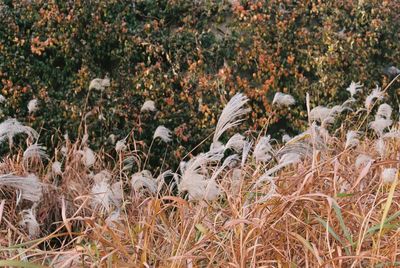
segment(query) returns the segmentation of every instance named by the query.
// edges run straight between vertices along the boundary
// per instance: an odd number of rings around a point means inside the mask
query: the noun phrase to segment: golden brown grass
[[[365,140],[356,149],[344,150],[344,142],[336,140],[326,151],[314,151],[312,157],[281,171],[276,179],[276,194],[266,201],[261,203],[256,201],[270,191],[268,184],[252,191],[253,184],[263,173],[266,167],[249,161],[242,171],[240,187],[235,191],[232,182],[232,171],[225,172],[218,178],[224,194],[217,200],[210,202],[188,201],[184,196],[164,190],[157,197],[145,191],[134,192],[130,189],[129,176],[118,163],[114,169],[108,168],[113,174],[112,181],[123,181],[124,196],[119,220],[106,222],[107,213],[90,205],[92,197],[90,192],[93,182],[89,169],[85,167],[77,154],[79,143],[68,144],[69,152],[64,159],[62,176],[52,176],[50,166],[23,163],[21,152],[5,158],[0,168],[2,174],[14,172],[20,176],[34,170],[47,185],[44,198],[37,208],[37,217],[41,232],[38,237],[29,237],[29,232],[19,224],[21,210],[31,206],[27,201],[16,204],[16,193],[14,189],[2,188],[0,194],[0,260],[0,266],[33,267],[45,266],[60,267],[276,267],[388,267],[399,265],[400,189],[397,185],[399,177],[391,184],[383,184],[380,171],[388,167],[399,167],[400,142],[393,139],[388,141],[386,155],[382,158],[374,153],[372,140]],[[364,152],[376,159],[372,164],[356,169],[354,163],[357,156]],[[92,170],[99,171],[107,167],[101,160],[104,155],[100,153]]]

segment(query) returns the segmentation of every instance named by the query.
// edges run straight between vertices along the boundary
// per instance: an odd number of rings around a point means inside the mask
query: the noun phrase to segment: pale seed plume
[[[241,117],[251,111],[242,107],[248,102],[248,98],[241,93],[237,93],[236,95],[232,97],[223,110],[219,118],[213,138],[213,143],[216,143],[225,131],[233,127],[238,125],[242,121]]]
[[[364,86],[359,83],[361,82],[354,82],[352,81],[348,88],[346,89],[350,94],[352,98],[356,93],[361,92],[362,92],[362,87]]]
[[[280,92],[276,92],[278,93],[275,93],[272,104],[274,104],[280,106],[290,106],[295,104],[296,102],[294,98],[294,97],[289,94],[285,94]]]
[[[166,143],[171,142],[172,140],[171,135],[172,135],[170,130],[162,125],[158,126],[154,133],[153,138],[154,139],[160,138],[160,139]]]
[[[153,112],[157,110],[155,106],[155,102],[151,100],[147,100],[147,102],[146,100],[142,106],[140,111],[143,112]]]

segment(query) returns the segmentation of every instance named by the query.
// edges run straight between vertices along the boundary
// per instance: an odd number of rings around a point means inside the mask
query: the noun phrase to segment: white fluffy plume
[[[192,159],[187,163],[185,168],[180,182],[178,186],[179,191],[182,192],[187,191],[191,200],[212,200],[218,197],[219,193],[219,189],[214,179],[207,178],[207,174],[204,174],[204,169],[206,169],[206,165],[211,162],[220,161],[223,155],[218,153],[208,152],[199,155]]]
[[[38,135],[38,134],[35,130],[30,127],[25,126],[15,119],[9,119],[0,124],[0,143],[4,141],[4,140],[8,138],[11,146],[13,142],[13,137],[17,135],[22,133],[26,134],[30,137],[36,139],[37,139]]]
[[[36,112],[39,108],[39,103],[37,99],[34,99],[30,100],[27,107],[28,107],[28,111],[30,114]]]
[[[10,174],[6,174],[4,175],[0,175],[0,187],[8,186],[20,190],[22,195],[22,199],[28,200],[36,203],[40,201],[42,197],[42,184],[39,180],[35,175],[31,174],[25,177],[17,176]]]
[[[396,177],[398,174],[398,170],[395,168],[386,168],[382,171],[381,176],[384,184],[385,183],[392,183],[395,179],[396,181]]]
[[[40,160],[44,159],[48,159],[48,155],[46,152],[46,147],[40,145],[36,143],[31,145],[24,151],[23,156],[23,160],[26,161],[30,160],[31,159],[40,159]]]
[[[105,89],[105,87],[109,87],[110,85],[110,80],[107,78],[102,79],[98,78],[96,78],[91,81],[89,86],[89,90],[94,89],[99,90],[101,91]]]
[[[374,161],[372,157],[368,155],[363,154],[359,154],[361,155],[358,155],[356,159],[355,164],[356,169],[360,169],[362,167],[366,165],[370,162]]]
[[[154,133],[153,138],[154,139],[159,138],[165,142],[166,143],[172,141],[171,135],[171,131],[167,128],[162,125],[161,125],[159,126],[158,126]]]
[[[52,171],[54,175],[62,175],[62,170],[61,166],[62,166],[60,162],[58,161],[54,161],[52,164]]]
[[[381,89],[380,87],[376,86],[375,90],[374,88],[370,95],[367,96],[365,100],[365,107],[368,111],[369,110],[371,109],[373,104],[375,100],[378,101],[383,99],[384,97],[384,93]]]
[[[377,115],[376,113],[376,118],[379,118],[390,119],[392,114],[392,107],[389,105],[385,103],[383,104],[381,104],[378,108]]]
[[[148,191],[153,194],[156,194],[157,192],[158,187],[157,182],[152,176],[151,172],[147,170],[143,170],[143,171],[133,174],[131,178],[131,183],[132,189],[133,189],[138,192],[139,191],[143,189],[149,190]]]
[[[109,212],[110,210],[110,205],[111,197],[110,199],[111,191],[110,186],[108,182],[104,180],[96,182],[93,186],[91,190],[92,200],[92,206],[95,208],[101,208],[99,209],[105,211]]]
[[[94,182],[91,190],[92,200],[92,205],[94,208],[98,208],[103,211],[110,213],[113,205],[118,208],[122,199],[122,195],[123,195],[121,186],[121,182],[117,182],[110,186],[110,180],[112,179],[112,175],[108,170],[104,170],[96,174],[93,178]]]
[[[127,148],[126,141],[127,140],[124,139],[120,140],[116,143],[115,148],[116,152],[119,153],[126,151]]]
[[[350,100],[345,101],[342,105],[336,105],[331,108],[330,108],[323,106],[319,106],[315,107],[310,111],[309,116],[310,120],[320,122],[323,127],[333,123],[335,120],[336,116],[337,116],[341,113],[346,110],[352,110],[347,106],[354,101],[350,99]]]
[[[345,148],[352,148],[358,146],[359,142],[360,144],[359,137],[361,133],[358,131],[348,131],[346,135],[346,139]]]
[[[296,102],[293,96],[279,92],[275,93],[272,104],[275,104],[279,106],[290,106],[295,104]]]
[[[232,98],[227,104],[223,110],[219,118],[214,135],[213,139],[213,143],[216,143],[224,132],[230,128],[238,125],[242,121],[241,117],[250,111],[242,107],[248,102],[248,98],[242,94],[239,93],[232,97]]]
[[[351,94],[351,98],[352,97],[357,93],[362,91],[362,84],[361,86],[360,82],[353,82],[353,80],[347,89],[346,90]]]
[[[6,100],[6,98],[4,96],[0,94],[0,104],[5,102]]]
[[[231,137],[228,141],[225,146],[225,149],[232,149],[237,152],[241,152],[246,141],[245,142],[245,137],[238,133],[237,133]]]
[[[392,125],[392,123],[393,123],[391,119],[379,118],[377,118],[369,124],[369,128],[374,130],[379,137],[383,135],[384,130]]]
[[[151,100],[147,100],[147,102],[146,100],[142,106],[140,111],[143,112],[153,112],[157,110],[155,106],[155,102]]]
[[[96,159],[96,157],[94,153],[89,147],[86,147],[82,150],[78,151],[78,153],[82,155],[82,160],[84,165],[88,168],[92,167],[95,163]]]
[[[386,152],[386,145],[384,139],[380,138],[375,141],[375,149],[379,154],[382,158],[385,154]]]
[[[22,216],[22,220],[19,223],[19,225],[24,227],[27,229],[29,236],[29,237],[33,239],[38,237],[40,233],[40,226],[38,222],[37,221],[33,208],[29,209],[26,209],[22,211],[21,212]]]
[[[272,147],[270,143],[270,136],[265,136],[260,138],[256,145],[253,153],[253,157],[255,158],[257,162],[266,162],[270,160],[272,158],[271,153],[273,148]]]

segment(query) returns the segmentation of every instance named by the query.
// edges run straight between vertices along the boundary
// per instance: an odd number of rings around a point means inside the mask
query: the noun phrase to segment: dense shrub
[[[2,117],[24,118],[28,115],[27,102],[36,97],[40,102],[40,110],[27,118],[34,127],[42,127],[42,142],[57,143],[58,134],[68,133],[73,139],[78,133],[78,127],[85,116],[92,143],[109,146],[107,138],[111,133],[123,138],[133,128],[135,139],[149,141],[155,128],[162,123],[175,131],[175,136],[172,148],[174,155],[181,156],[210,133],[223,104],[235,92],[242,91],[252,99],[252,121],[247,124],[253,129],[260,128],[269,122],[274,133],[283,128],[290,133],[300,129],[305,118],[305,108],[301,104],[292,109],[273,109],[270,104],[273,94],[278,91],[289,92],[302,104],[306,92],[310,92],[314,103],[327,104],[338,98],[347,98],[346,86],[353,80],[372,81],[384,86],[388,81],[381,71],[386,67],[398,63],[400,59],[399,31],[400,23],[398,12],[400,5],[398,1],[202,1],[173,0],[101,1],[62,1],[52,0],[21,1],[1,0],[0,5],[0,66],[1,92],[7,99],[2,110]],[[90,81],[94,78],[107,76],[111,79],[111,86],[102,91],[88,90]],[[155,100],[159,112],[139,115],[140,107],[146,99]],[[391,90],[391,101],[396,102],[396,85]],[[376,85],[366,84],[370,88]]]

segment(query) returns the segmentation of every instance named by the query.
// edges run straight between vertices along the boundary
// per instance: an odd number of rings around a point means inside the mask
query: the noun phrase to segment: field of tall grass
[[[174,138],[167,126],[159,126],[155,132],[152,143],[146,146],[137,141],[130,130],[126,130],[126,137],[115,142],[116,157],[112,158],[106,150],[92,151],[84,121],[80,138],[74,142],[65,134],[62,143],[51,151],[40,144],[40,132],[11,117],[0,124],[0,143],[9,147],[0,164],[0,266],[27,267],[318,267],[389,267],[400,265],[400,189],[398,185],[400,160],[400,129],[398,109],[385,104],[387,93],[393,82],[382,88],[367,89],[354,81],[347,89],[349,97],[345,102],[329,106],[312,106],[307,95],[308,129],[293,138],[285,134],[281,140],[271,139],[267,123],[260,133],[235,133],[235,129],[250,112],[246,95],[238,93],[225,103],[214,132],[204,142],[211,141],[210,150],[183,156],[178,170],[164,170],[161,162],[157,170],[146,170],[152,147],[165,146]],[[291,95],[277,93],[273,101],[273,109],[286,109],[299,104]],[[100,90],[110,82],[99,79],[91,82],[91,88]],[[156,109],[156,103],[149,100],[142,105],[142,113]],[[33,99],[27,107],[32,115],[41,105]]]

